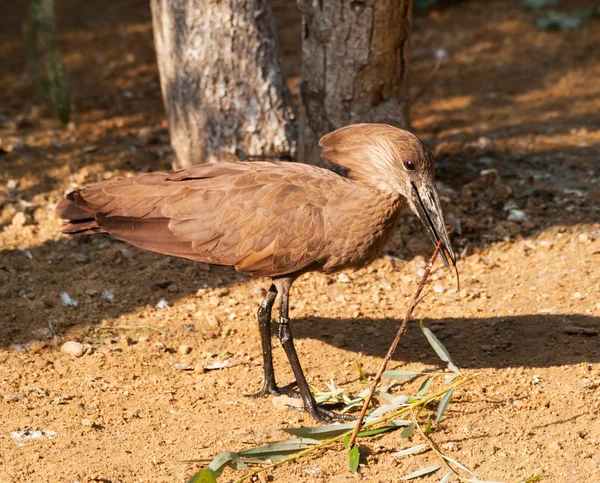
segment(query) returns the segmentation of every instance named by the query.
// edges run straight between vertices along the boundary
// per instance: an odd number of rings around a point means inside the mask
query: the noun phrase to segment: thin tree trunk
[[[268,0],[151,0],[154,34],[163,98],[166,108],[172,145],[176,154],[178,167],[220,159],[228,153],[243,158],[248,155],[295,156],[297,135],[292,100],[281,71],[279,52],[275,39],[273,15]]]
[[[320,159],[318,141],[321,136],[339,127],[358,122],[375,122],[386,123],[405,128],[409,123],[409,73],[410,39],[412,0],[297,0],[302,12],[303,32],[302,73],[300,87],[301,106],[300,111],[300,142],[299,161],[331,167],[329,163]]]

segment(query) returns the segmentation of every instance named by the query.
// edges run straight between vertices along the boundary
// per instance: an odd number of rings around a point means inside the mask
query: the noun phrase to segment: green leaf
[[[387,401],[391,401],[396,397],[391,394],[387,392],[381,391],[376,391],[375,390],[374,395],[383,399]]]
[[[318,405],[329,400],[333,398],[337,398],[343,394],[345,390],[341,389],[336,389],[336,390],[329,392],[322,393],[318,393],[315,397],[315,401],[316,401]]]
[[[357,473],[359,464],[360,454],[359,450],[358,445],[354,445],[348,452],[348,461],[349,467],[352,472]]]
[[[459,375],[455,373],[453,374],[449,374],[445,376],[444,384],[447,385],[451,384],[458,376]]]
[[[411,437],[413,433],[415,428],[415,424],[414,423],[404,429],[401,433],[401,437],[404,438],[409,438]]]
[[[476,476],[476,474],[471,470],[464,465],[459,462],[458,461],[443,454],[440,454],[442,458],[443,458],[450,463],[454,464],[466,472],[474,476]]]
[[[443,465],[433,465],[411,473],[405,476],[400,478],[400,480],[409,480],[417,478],[434,472],[439,470],[442,466]]]
[[[341,423],[337,423],[324,426],[291,428],[283,428],[283,430],[290,434],[303,438],[313,438],[319,440],[328,439],[343,434],[356,426],[356,422]],[[373,421],[374,418],[367,417],[369,418],[365,418],[365,423]]]
[[[394,424],[394,425],[403,427],[410,426],[413,422],[410,420],[405,420],[394,419],[390,420],[390,423]]]
[[[363,382],[368,382],[368,379],[362,368],[362,367],[359,361],[357,360],[355,361],[359,374],[360,380]]]
[[[385,378],[395,380],[409,380],[416,377],[420,374],[414,371],[391,370],[383,371],[382,378]]]
[[[431,384],[433,379],[432,377],[429,377],[424,380],[416,394],[416,397],[420,398],[425,396]]]
[[[401,395],[393,399],[389,404],[381,406],[373,411],[368,415],[373,418],[381,416],[386,413],[390,412],[396,409],[400,406],[408,401],[408,397]]]
[[[457,367],[453,362],[448,351],[431,330],[424,326],[421,321],[421,329],[432,347],[441,359],[448,364],[448,368],[455,373],[459,373],[459,369]]]
[[[454,388],[451,388],[441,399],[438,406],[436,417],[436,425],[441,420],[452,398],[454,390]]]
[[[200,471],[195,474],[189,479],[187,483],[217,483],[216,479],[212,472],[208,468]]]
[[[265,459],[270,459],[274,456],[283,456],[297,452],[317,444],[320,444],[320,441],[308,438],[294,438],[296,439],[287,440],[269,444],[254,448],[249,448],[236,454],[240,456]]]
[[[440,482],[441,483],[448,483],[453,475],[453,474],[449,472],[445,475],[444,476]]]
[[[588,19],[593,13],[593,9],[588,9],[568,14],[563,14],[556,12],[549,12],[544,14],[539,17],[536,23],[539,28],[546,29],[557,28],[562,31],[573,30],[580,27],[584,20]]]
[[[521,8],[524,9],[541,9],[546,7],[551,6],[556,4],[556,0],[523,0],[521,4]]]
[[[360,437],[367,437],[392,431],[399,429],[399,426],[393,425],[394,424],[390,425],[383,426],[379,428],[369,430],[361,431],[359,432],[357,436]]]
[[[213,459],[207,468],[211,471],[215,478],[218,478],[222,473],[225,467],[225,466],[229,466],[233,469],[240,470],[246,470],[247,466],[242,461],[239,454],[234,452],[223,452]]]
[[[428,434],[432,432],[432,422],[430,418],[428,418],[427,421],[426,425],[423,431],[425,433],[423,434]]]
[[[398,457],[403,456],[414,454],[419,452],[427,447],[427,444],[420,444],[415,446],[396,452],[391,454],[390,456]]]

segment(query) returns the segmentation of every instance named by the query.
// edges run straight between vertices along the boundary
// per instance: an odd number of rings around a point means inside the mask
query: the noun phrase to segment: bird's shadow
[[[569,365],[580,363],[594,363],[600,361],[600,348],[599,344],[600,318],[577,314],[529,315],[480,318],[454,318],[424,319],[423,324],[431,328],[447,349],[458,367],[468,368],[546,367]],[[385,355],[402,321],[398,319],[376,319],[370,318],[342,319],[310,317],[293,321],[294,337],[298,339],[317,339],[347,351],[355,358],[360,354],[381,357]],[[393,365],[416,362],[435,365],[443,364],[427,341],[419,326],[417,321],[410,321],[406,335],[401,340],[393,358]]]

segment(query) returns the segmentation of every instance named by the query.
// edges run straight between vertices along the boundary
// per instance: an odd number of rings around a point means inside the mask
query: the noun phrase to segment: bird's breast
[[[327,259],[323,266],[324,271],[333,272],[346,269],[358,269],[367,265],[377,258],[392,236],[396,228],[403,205],[402,199],[379,198],[356,203],[353,209],[342,212],[330,221],[328,228],[330,243],[326,251]]]

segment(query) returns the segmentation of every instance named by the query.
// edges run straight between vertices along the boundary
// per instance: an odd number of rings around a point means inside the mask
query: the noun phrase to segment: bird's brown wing
[[[319,256],[324,245],[324,208],[336,194],[335,184],[348,182],[328,171],[305,165],[289,163],[218,163],[210,165],[203,165],[170,174],[157,173],[101,183],[84,188],[70,197],[76,207],[93,213],[99,228],[133,245],[153,251],[214,264],[233,265],[238,270],[260,275],[277,276],[301,271],[320,263]]]

